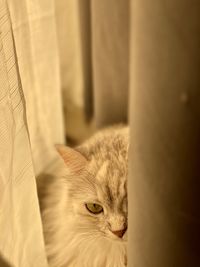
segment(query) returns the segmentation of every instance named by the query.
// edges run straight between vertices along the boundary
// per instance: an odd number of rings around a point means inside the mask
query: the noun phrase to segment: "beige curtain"
[[[16,51],[8,8],[5,0],[1,0],[0,3],[0,93],[0,254],[2,258],[0,261],[1,266],[8,265],[3,261],[8,262],[9,266],[24,267],[31,266],[40,267],[47,266],[44,250],[44,244],[42,236],[42,230],[36,190],[35,174],[33,168],[32,157],[27,125],[27,120],[24,95],[22,89],[18,65],[16,58]],[[19,25],[25,27],[24,20]]]
[[[200,266],[200,207],[198,199],[200,192],[199,172],[200,98],[199,92],[200,46],[200,24],[199,19],[200,5],[197,0],[158,1],[128,0],[113,1],[65,0],[0,0],[0,259],[0,266],[27,267],[32,266],[43,267],[47,266],[35,182],[35,177],[45,169],[53,166],[57,159],[54,149],[54,143],[64,143],[66,134],[69,142],[76,143],[84,139],[96,129],[112,123],[125,122],[129,119],[131,134],[129,169],[129,226],[128,263],[130,267],[139,267]]]
[[[77,0],[69,0],[67,1],[56,1],[56,15],[61,65],[61,75],[63,94],[63,100],[65,115],[65,124],[68,136],[72,136],[77,140],[81,140],[87,137],[87,133],[93,132],[95,127],[93,125],[100,127],[113,123],[122,122],[127,122],[128,105],[129,69],[129,0],[121,0],[117,2],[104,0],[99,1]],[[94,119],[92,126],[87,124],[86,133],[84,125],[85,116],[88,121],[93,117]],[[112,113],[109,107],[112,105]],[[112,9],[112,16],[109,14]]]
[[[200,138],[200,53],[199,49],[200,45],[200,2],[194,0],[190,1],[182,0],[152,1],[136,0],[131,2],[131,34],[130,107],[131,141],[130,160],[129,193],[130,214],[129,219],[129,266],[141,267],[200,266],[200,207],[199,203],[200,189]]]
[[[11,19],[17,57],[18,59],[19,73],[26,101],[26,109],[33,161],[36,174],[43,170],[55,157],[53,147],[53,143],[60,143],[64,142],[64,133],[62,112],[59,64],[55,18],[55,11],[54,0],[20,0],[20,4],[18,0],[8,0]]]

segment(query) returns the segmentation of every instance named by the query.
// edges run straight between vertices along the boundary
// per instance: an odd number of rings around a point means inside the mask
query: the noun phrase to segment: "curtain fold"
[[[113,123],[123,122],[127,121],[128,106],[129,68],[129,0],[123,0],[117,1],[111,0],[109,1],[104,0],[100,1],[91,1],[91,12],[92,20],[91,18],[92,30],[92,55],[93,77],[94,103],[94,116],[97,127],[101,127]]]
[[[88,137],[94,130],[94,124],[91,122],[93,114],[93,99],[92,76],[91,53],[91,42],[90,5],[90,1],[86,0],[70,0],[66,1],[55,1],[56,11],[56,20],[60,59],[61,81],[62,95],[64,111],[64,115],[65,133],[70,143],[79,143]]]
[[[26,101],[28,123],[34,167],[36,174],[40,173],[56,156],[54,152],[53,143],[64,143],[64,133],[61,96],[60,75],[60,63],[58,55],[58,48],[55,17],[55,7],[54,0],[37,0],[31,1],[27,0],[13,1],[8,0],[16,51],[19,68],[19,72]]]
[[[129,0],[118,1],[117,4],[113,1],[99,1],[78,0],[65,2],[61,1],[56,3],[58,36],[61,60],[61,73],[65,115],[65,121],[67,134],[71,137],[73,135],[77,140],[77,128],[80,136],[87,137],[83,130],[88,120],[93,120],[94,124],[97,128],[102,127],[111,123],[127,122],[128,105],[129,71],[129,20],[130,16],[129,11]],[[90,134],[95,128],[89,127]],[[109,107],[112,106],[112,111]]]
[[[42,229],[39,210],[36,188],[35,176],[33,169],[31,152],[27,124],[25,106],[25,102],[20,79],[18,65],[16,59],[16,54],[9,14],[6,1],[2,0],[0,2],[0,230],[0,254],[3,258],[0,261],[1,266],[9,264],[15,267],[23,267],[32,266],[43,267],[47,266],[46,258],[44,250],[44,244],[42,234]]]
[[[200,188],[199,169],[200,163],[199,159],[200,147],[200,78],[199,74],[200,66],[200,24],[199,19],[200,5],[198,1],[153,1],[134,0],[131,5],[131,30],[130,101],[130,116],[131,142],[129,168],[129,266],[139,267],[200,266],[200,207],[199,202]]]

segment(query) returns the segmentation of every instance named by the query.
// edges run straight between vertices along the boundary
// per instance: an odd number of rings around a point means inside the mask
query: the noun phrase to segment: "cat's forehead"
[[[114,203],[121,202],[125,197],[126,199],[127,191],[126,186],[127,182],[128,160],[128,148],[129,144],[128,139],[128,133],[122,129],[115,131],[110,131],[110,130],[103,134],[100,134],[91,140],[81,147],[79,147],[79,151],[85,156],[88,162],[85,174],[80,179],[78,188],[79,188],[81,192],[85,192],[84,196],[88,195],[97,196],[98,201],[105,201],[110,203]],[[76,188],[77,191],[77,185]]]
[[[125,162],[121,162],[121,164],[116,163],[115,161],[107,160],[98,164],[97,163],[98,169],[93,178],[96,185],[96,192],[99,199],[108,202],[107,204],[111,205],[112,204],[116,204],[121,201],[126,197],[127,193],[126,187],[127,175],[127,167]]]

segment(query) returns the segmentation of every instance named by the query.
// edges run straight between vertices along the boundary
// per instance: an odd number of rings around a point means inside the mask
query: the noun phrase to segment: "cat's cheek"
[[[84,215],[85,211],[85,209],[83,205],[79,201],[73,200],[72,206],[73,212],[75,215]]]

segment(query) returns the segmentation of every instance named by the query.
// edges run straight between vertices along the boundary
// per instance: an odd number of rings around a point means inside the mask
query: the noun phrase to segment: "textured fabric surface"
[[[32,1],[28,0],[16,0],[12,1],[8,0],[15,43],[16,51],[19,67],[19,71],[26,102],[27,114],[27,118],[30,137],[32,155],[36,174],[43,170],[55,157],[53,143],[64,143],[64,135],[61,96],[60,75],[56,28],[55,19],[55,11],[54,0],[36,0]]]
[[[0,97],[0,230],[0,254],[3,258],[0,261],[1,266],[7,265],[6,261],[15,267],[26,267],[30,266],[41,267],[47,266],[44,250],[44,245],[42,235],[42,230],[37,197],[36,188],[35,177],[33,169],[28,131],[26,122],[25,103],[20,81],[11,27],[9,15],[5,0],[1,0],[0,3]]]

